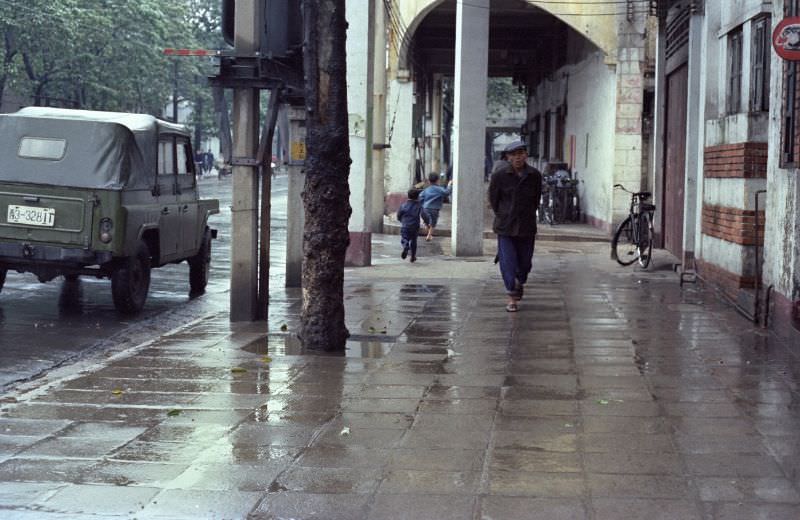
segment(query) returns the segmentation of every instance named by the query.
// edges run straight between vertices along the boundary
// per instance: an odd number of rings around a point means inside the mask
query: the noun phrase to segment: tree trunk
[[[197,116],[195,119],[195,125],[194,138],[193,140],[195,149],[201,149],[201,145],[205,130],[203,126],[203,97],[199,95],[195,97],[194,110]]]
[[[232,137],[228,109],[224,91],[221,87],[213,87],[212,89],[214,104],[214,108],[218,123],[220,146],[220,153],[222,162],[229,165],[232,157]]]
[[[303,15],[305,26],[304,66],[306,79],[305,90],[307,113],[306,159],[305,163],[306,179],[303,196],[305,211],[302,278],[303,293],[300,338],[305,348],[329,351],[343,351],[349,333],[345,325],[343,293],[345,252],[349,243],[348,222],[350,215],[348,175],[350,166],[346,80],[346,39],[345,0],[303,0]]]

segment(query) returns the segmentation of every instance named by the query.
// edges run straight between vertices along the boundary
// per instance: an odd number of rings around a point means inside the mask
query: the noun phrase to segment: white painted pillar
[[[373,76],[374,80],[373,89],[373,135],[372,168],[373,179],[372,186],[372,223],[371,230],[376,233],[381,233],[383,229],[385,186],[386,109],[387,71],[386,50],[387,46],[385,21],[386,17],[384,2],[380,1],[375,5],[374,20],[374,43]]]
[[[350,234],[350,243],[346,255],[346,265],[355,266],[366,266],[371,264],[372,192],[373,93],[373,65],[374,35],[372,22],[375,0],[368,0],[366,7],[364,0],[346,0],[346,9],[348,25],[346,45],[347,49],[347,89],[349,120],[349,140],[351,163],[349,180],[351,213],[348,227]]]
[[[455,256],[477,256],[483,254],[483,235],[485,199],[484,178],[484,148],[486,117],[486,98],[488,67],[488,48],[490,0],[457,0],[456,33],[455,92],[454,101],[454,178],[452,222],[452,251]]]
[[[706,15],[691,15],[689,31],[688,92],[695,92],[700,94],[688,97],[687,116],[687,132],[685,156],[685,186],[683,244],[683,256],[681,260],[684,270],[694,269],[694,261],[700,254],[702,239],[703,175],[705,132],[705,107],[703,103],[706,83],[705,48],[705,28]],[[746,60],[742,63],[749,63],[749,55]],[[748,80],[744,85],[750,85]]]
[[[441,172],[442,168],[441,164],[442,116],[441,118],[442,104],[442,85],[441,74],[435,74],[434,77],[432,94],[432,123],[431,146],[431,156],[432,161],[431,170],[435,172]]]

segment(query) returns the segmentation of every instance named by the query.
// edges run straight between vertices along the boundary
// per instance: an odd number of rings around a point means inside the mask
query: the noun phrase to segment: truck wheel
[[[122,263],[114,270],[111,276],[111,286],[114,305],[119,312],[126,314],[138,313],[143,307],[149,290],[151,265],[149,249],[145,243],[140,241],[133,256],[123,259]]]
[[[190,270],[189,274],[190,286],[190,296],[195,296],[203,294],[207,285],[209,278],[211,255],[211,235],[210,230],[206,229],[201,246],[197,254],[188,260]]]
[[[2,291],[6,277],[6,270],[4,269],[0,269],[0,291]]]

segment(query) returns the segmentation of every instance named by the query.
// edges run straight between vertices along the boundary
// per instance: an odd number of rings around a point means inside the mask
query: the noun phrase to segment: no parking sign
[[[782,20],[775,28],[772,35],[772,40],[773,46],[777,54],[785,60],[792,61],[796,61],[800,60],[800,17],[789,17]]]

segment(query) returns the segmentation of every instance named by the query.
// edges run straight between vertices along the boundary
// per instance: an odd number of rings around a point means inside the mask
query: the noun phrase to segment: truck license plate
[[[34,207],[14,205],[8,205],[7,220],[8,223],[48,227],[53,227],[55,219],[55,209],[51,208]]]

